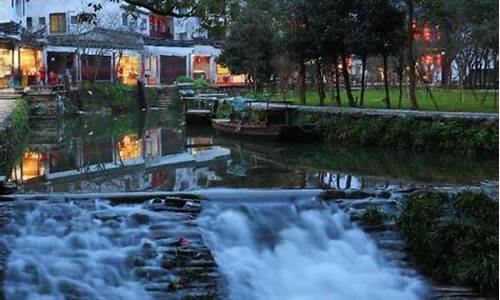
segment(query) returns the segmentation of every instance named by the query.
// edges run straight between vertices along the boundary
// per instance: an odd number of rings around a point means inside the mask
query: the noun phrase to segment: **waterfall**
[[[418,299],[425,297],[427,290],[426,284],[418,278],[407,276],[404,272],[385,261],[375,244],[364,232],[351,223],[347,215],[333,207],[318,207],[306,201],[299,205],[289,203],[291,201],[231,204],[226,201],[207,204],[197,221],[205,241],[212,251],[219,266],[227,281],[227,294],[230,299],[266,300],[355,299]]]

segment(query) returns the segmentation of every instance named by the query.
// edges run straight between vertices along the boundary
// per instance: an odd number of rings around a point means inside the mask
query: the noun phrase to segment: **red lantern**
[[[423,29],[423,40],[426,42],[431,42],[432,38],[431,40],[431,31],[429,25],[426,23],[425,22]]]
[[[412,26],[411,24],[412,31],[412,35],[414,40],[419,40],[420,38],[420,33],[418,29],[418,26],[416,21],[412,21]]]

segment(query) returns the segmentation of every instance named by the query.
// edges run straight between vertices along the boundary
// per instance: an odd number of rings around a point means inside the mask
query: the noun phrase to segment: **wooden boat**
[[[273,140],[277,140],[300,141],[312,137],[311,133],[315,129],[311,126],[306,126],[278,124],[246,124],[239,122],[235,122],[228,119],[212,119],[212,126],[215,131],[220,133],[241,136],[257,138],[263,138]]]

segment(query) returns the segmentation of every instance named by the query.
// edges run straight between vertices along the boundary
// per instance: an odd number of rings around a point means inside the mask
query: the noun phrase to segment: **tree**
[[[354,107],[355,103],[350,84],[350,77],[348,67],[348,61],[349,57],[352,52],[351,46],[349,43],[350,38],[358,28],[360,7],[361,0],[330,0],[328,1],[323,1],[324,5],[321,9],[322,13],[321,19],[324,23],[324,28],[322,36],[323,50],[326,53],[332,53],[335,55],[340,55],[340,59],[342,67],[341,70],[344,81],[344,87],[346,91],[348,105]],[[336,62],[336,59],[331,60]]]
[[[299,101],[302,105],[306,103],[306,63],[311,57],[312,44],[314,46],[314,38],[311,34],[310,4],[308,0],[285,0],[277,2],[277,10],[281,12],[278,16],[280,26],[279,28],[283,35],[283,41],[291,59],[292,59],[298,64],[298,74],[297,78],[298,84],[298,91]]]
[[[416,97],[416,74],[415,63],[416,65],[413,49],[413,37],[414,15],[414,4],[413,0],[408,0],[407,10],[408,12],[407,22],[408,24],[408,33],[407,31],[408,39],[408,55],[407,53],[408,58],[409,78],[409,96],[412,109],[418,109],[418,105]]]
[[[441,82],[443,86],[449,86],[451,79],[453,62],[457,63],[457,69],[458,73],[463,72],[468,68],[471,63],[483,60],[483,55],[488,51],[489,60],[493,60],[497,63],[495,58],[498,54],[498,1],[490,0],[418,0],[417,4],[420,12],[420,18],[439,27],[439,39],[434,41],[436,47],[441,48],[444,54],[442,60],[442,75]],[[462,85],[462,80],[459,80],[459,84]]]
[[[385,91],[385,99],[386,107],[390,109],[390,99],[388,77],[388,57],[391,55],[396,55],[403,46],[405,34],[404,27],[404,16],[397,8],[393,6],[389,0],[372,0],[368,2],[371,7],[366,9],[369,11],[367,30],[370,37],[371,47],[370,51],[381,55],[383,60],[383,76]]]
[[[270,80],[275,71],[273,64],[273,60],[275,53],[274,49],[276,37],[275,36],[276,32],[273,26],[273,20],[271,14],[271,9],[267,1],[251,0],[243,7],[245,13],[240,13],[234,21],[228,28],[228,34],[223,45],[220,59],[222,63],[229,67],[231,71],[237,74],[248,74],[252,82],[254,91],[260,91],[264,83]]]

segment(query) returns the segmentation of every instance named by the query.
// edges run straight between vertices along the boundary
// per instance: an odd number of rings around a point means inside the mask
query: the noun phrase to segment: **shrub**
[[[466,122],[456,120],[446,121],[438,121],[396,117],[378,117],[363,115],[346,115],[340,114],[332,115],[313,113],[302,113],[299,118],[302,123],[306,120],[316,125],[326,141],[330,143],[370,145],[379,146],[391,146],[401,148],[409,148],[417,150],[445,150],[466,152],[471,154],[480,153],[498,153],[498,128],[484,123],[467,124]]]
[[[196,89],[205,89],[209,87],[209,83],[205,80],[201,79],[197,79],[195,80],[194,81],[194,85]]]
[[[181,76],[177,77],[175,81],[178,83],[193,83],[194,81],[193,79],[186,76]]]
[[[104,84],[85,84],[80,90],[79,94],[83,106],[82,109],[87,110],[100,110],[103,108],[108,108],[115,112],[123,112],[137,109],[137,86],[118,84],[111,84],[108,83]],[[155,105],[158,98],[158,92],[153,88],[146,88],[145,91],[148,102],[151,105]]]
[[[221,101],[218,106],[217,109],[216,114],[216,118],[221,119],[229,119],[233,110],[233,109],[230,103],[225,101]]]
[[[12,111],[11,115],[12,125],[13,125],[15,130],[19,132],[20,131],[24,131],[28,129],[29,125],[29,108],[28,101],[24,99],[21,99],[16,101],[15,106]]]
[[[429,192],[419,197],[415,196],[410,197],[404,204],[403,211],[398,221],[399,226],[411,250],[412,257],[423,272],[435,277],[439,280],[449,283],[472,286],[483,292],[493,292],[498,290],[498,203],[481,193],[467,192],[452,196],[447,194],[435,192]]]

